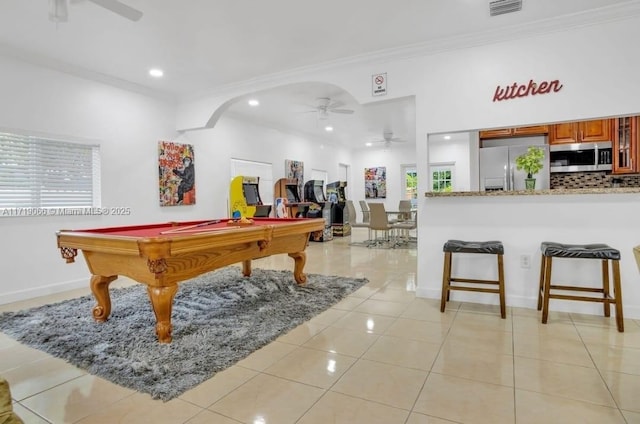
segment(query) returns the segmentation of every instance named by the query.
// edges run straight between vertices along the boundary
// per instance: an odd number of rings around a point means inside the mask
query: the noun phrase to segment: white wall
[[[89,272],[80,255],[75,264],[65,264],[56,246],[55,231],[62,229],[76,229],[228,216],[227,205],[231,157],[273,163],[274,180],[284,177],[284,159],[303,160],[308,173],[312,167],[326,169],[331,179],[339,176],[338,162],[350,164],[349,151],[322,142],[224,118],[212,129],[178,134],[175,130],[175,106],[169,103],[6,58],[0,56],[0,91],[5,101],[0,102],[0,128],[7,130],[25,130],[100,143],[102,159],[102,207],[131,207],[132,214],[128,216],[115,216],[0,218],[2,275],[0,290],[0,304],[43,295],[88,285]],[[190,206],[160,207],[158,196],[157,143],[160,139],[194,144],[196,173],[197,204]]]
[[[241,121],[223,116],[213,129],[186,131],[179,140],[194,144],[196,159],[197,208],[200,212],[199,217],[219,217],[228,215],[228,196],[230,177],[230,158],[272,163],[274,183],[285,176],[285,159],[304,161],[305,182],[311,179],[312,168],[327,170],[330,182],[339,179],[339,163],[350,163],[351,159],[349,151],[343,148],[327,144],[321,140],[314,140],[299,135],[283,133],[282,131]],[[274,200],[263,197],[263,202],[271,204]],[[267,191],[260,188],[261,196]]]
[[[427,224],[418,230],[427,235],[420,240],[419,256],[420,260],[418,292],[421,296],[439,298],[441,292],[443,259],[442,246],[448,239],[479,240],[501,240],[505,248],[504,262],[507,305],[536,308],[540,266],[540,242],[555,241],[566,243],[606,243],[622,252],[621,273],[625,317],[640,318],[640,275],[632,254],[633,246],[640,244],[639,224],[640,206],[638,195],[607,194],[603,195],[571,195],[426,198]],[[596,288],[601,282],[600,260],[554,259],[552,281],[568,285],[581,285],[586,283]],[[497,279],[496,255],[454,254],[453,275],[470,278]],[[551,309],[596,314],[602,314],[602,304],[551,300]],[[468,300],[497,304],[497,295],[454,292],[451,300]],[[530,258],[531,268],[521,268],[520,259],[523,254]]]
[[[640,85],[632,82],[640,58],[626,50],[625,46],[638,35],[638,16],[627,19],[558,32],[542,36],[507,41],[500,43],[438,54],[428,58],[430,78],[424,80],[422,90],[430,95],[430,101],[417,114],[428,122],[428,133],[491,128],[612,116],[639,112]],[[506,85],[514,82],[527,83],[531,79],[539,81],[559,79],[564,85],[560,92],[496,102],[491,102],[497,85]]]
[[[56,246],[55,232],[60,229],[91,228],[120,224],[159,221],[188,218],[190,209],[167,208],[161,211],[158,200],[157,141],[175,137],[175,106],[169,103],[13,60],[0,56],[0,90],[2,97],[0,104],[0,127],[6,130],[26,130],[76,140],[86,140],[101,144],[102,207],[131,207],[131,216],[74,216],[7,218],[0,218],[2,275],[0,290],[0,303],[42,295],[80,285],[87,285],[88,269],[80,257],[75,265],[65,265]]]
[[[389,211],[396,211],[400,200],[404,199],[405,187],[405,177],[402,173],[402,169],[401,164],[406,164],[415,163],[415,151],[413,147],[407,147],[397,144],[393,144],[390,148],[375,147],[359,150],[353,153],[353,163],[351,175],[353,181],[351,189],[352,196],[350,200],[353,200],[357,211],[357,217],[358,221],[362,222],[362,218],[361,211],[358,204],[358,200],[365,200],[369,202],[385,203],[385,209]],[[382,167],[386,167],[387,187],[387,195],[386,199],[365,199],[365,187],[364,174],[365,168],[378,167]]]
[[[640,65],[640,55],[629,54],[625,47],[631,40],[640,38],[640,18],[632,16],[626,19],[572,29],[563,32],[439,54],[430,58],[429,77],[420,89],[430,94],[429,100],[417,95],[417,115],[425,120],[417,123],[419,134],[544,123],[640,113],[640,84],[635,83]],[[445,240],[454,238],[479,240],[500,239],[505,245],[505,262],[509,305],[536,307],[540,242],[547,240],[570,243],[600,242],[608,244],[622,251],[621,267],[626,317],[640,318],[640,275],[631,248],[640,243],[640,197],[635,195],[527,196],[476,198],[419,198],[418,294],[429,297],[440,297],[443,247]],[[493,93],[497,85],[525,82],[532,78],[539,81],[558,79],[565,85],[560,92],[492,103]],[[554,274],[561,281],[575,281],[580,275],[598,279],[599,273],[588,264],[570,263],[555,268]],[[552,309],[601,314],[601,305],[578,302],[552,302]],[[462,268],[468,272],[482,267],[486,272],[494,268],[493,264],[478,266],[482,258],[473,257]],[[418,144],[419,173],[426,171],[427,145]],[[495,303],[494,297],[464,293],[452,297]],[[520,268],[521,254],[531,255],[533,260],[531,269]],[[421,193],[429,188],[421,186]]]
[[[370,75],[386,71],[390,89],[386,99],[415,95],[417,148],[402,163],[417,162],[419,193],[428,191],[428,178],[419,178],[428,172],[429,155],[427,142],[428,134],[546,123],[640,113],[640,84],[635,83],[640,65],[640,56],[629,52],[628,46],[640,37],[640,18],[636,6],[629,4],[629,14],[617,9],[611,16],[599,23],[592,18],[588,25],[575,25],[569,17],[567,26],[544,35],[504,36],[499,41],[484,44],[478,39],[474,47],[454,49],[420,55],[416,52],[395,60],[383,60],[287,75],[287,82],[274,78],[258,88],[268,88],[286,83],[305,81],[324,81],[342,87],[363,104],[374,101],[370,91]],[[448,227],[440,224],[450,215],[449,204],[445,208],[434,207],[435,201],[418,196],[419,217],[418,268],[418,292],[423,295],[433,295],[436,274],[441,272],[442,237],[434,237],[435,229],[443,228],[453,234],[473,236],[485,224],[471,220],[468,224],[462,219]],[[554,239],[560,241],[573,240],[586,229],[581,221],[572,219],[572,202],[588,207],[594,202],[614,205],[604,214],[618,212],[627,218],[637,211],[639,201],[635,195],[624,201],[575,199],[552,196],[548,201],[548,209],[553,210],[557,202],[561,212],[554,222],[546,220],[544,225],[555,228]],[[179,106],[178,128],[204,125],[213,112],[227,100],[257,87],[235,87],[226,93]],[[498,102],[492,102],[495,87],[527,82],[532,78],[537,81],[560,80],[564,88],[559,92]],[[609,230],[606,217],[599,231],[589,233],[592,241],[605,242],[623,250],[638,242],[632,218],[627,220],[628,231]],[[542,232],[502,232],[498,226],[489,227],[495,229],[492,239],[502,235],[507,245],[517,245],[526,239],[530,251],[541,243]],[[358,152],[354,153],[354,175],[365,166],[383,166],[393,160],[381,152]],[[499,208],[479,208],[477,199],[461,198],[458,206],[468,217],[500,213]],[[529,201],[516,198],[510,212],[523,218],[522,222],[537,222],[537,209],[527,207]],[[631,288],[625,295],[625,307],[639,318],[640,295]],[[630,256],[622,265],[623,279],[637,279],[637,267]],[[536,280],[521,283],[519,296],[529,297]],[[506,266],[512,270],[519,262],[518,255],[505,257]],[[353,200],[365,197],[354,178]],[[570,308],[580,309],[583,305],[570,301]],[[462,234],[453,230],[458,227],[470,230]],[[389,183],[399,179],[388,172]],[[385,204],[390,205],[399,200],[389,198]],[[549,22],[551,29],[558,22]],[[487,200],[500,204],[493,197]]]

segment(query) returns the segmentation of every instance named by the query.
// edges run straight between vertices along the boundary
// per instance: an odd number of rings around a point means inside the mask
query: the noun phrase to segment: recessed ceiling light
[[[371,142],[367,142],[365,145],[368,147],[371,147],[373,144]]]
[[[153,77],[159,78],[163,76],[163,74],[164,74],[162,70],[157,68],[154,68],[149,70],[149,75]]]
[[[248,102],[249,105],[253,107],[255,107],[259,105],[260,104],[258,100],[256,99],[250,99]]]
[[[449,135],[445,135],[444,138],[446,140],[450,140],[451,138],[451,136]]]
[[[330,132],[334,131],[333,130],[333,127],[331,126],[325,126],[325,131]]]

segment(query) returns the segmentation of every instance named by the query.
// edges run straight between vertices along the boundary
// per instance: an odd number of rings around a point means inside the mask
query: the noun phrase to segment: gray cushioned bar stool
[[[553,242],[542,242],[541,247],[541,264],[538,303],[538,310],[542,310],[542,323],[546,323],[548,318],[549,304],[549,299],[557,299],[598,302],[604,303],[604,313],[605,317],[610,317],[610,303],[616,304],[616,321],[619,333],[624,331],[622,299],[619,260],[621,256],[619,251],[605,244],[564,244]],[[601,260],[602,269],[602,288],[552,284],[551,279],[553,257],[560,258],[576,258]],[[583,296],[575,294],[559,294],[554,291],[577,292],[602,293],[602,297],[588,296]],[[611,297],[609,279],[609,261],[611,261],[613,278],[613,295]]]
[[[504,251],[503,244],[499,241],[486,241],[482,242],[453,240],[448,240],[444,245],[443,250],[445,255],[444,260],[443,278],[441,304],[441,312],[445,311],[446,302],[449,301],[451,290],[471,291],[494,293],[499,294],[500,302],[501,318],[506,318],[503,257]],[[455,253],[496,254],[497,256],[498,280],[484,280],[463,278],[457,277],[452,279],[452,254]],[[499,288],[492,288],[476,286],[472,284],[487,285],[497,285]],[[451,283],[469,283],[473,285],[454,285]]]

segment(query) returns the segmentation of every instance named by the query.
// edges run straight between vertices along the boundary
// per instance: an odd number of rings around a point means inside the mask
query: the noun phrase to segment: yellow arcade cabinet
[[[259,177],[243,176],[238,176],[233,178],[230,184],[230,195],[229,200],[230,212],[230,216],[235,219],[246,217],[263,216],[268,216],[271,206],[269,205],[263,205],[259,192]]]

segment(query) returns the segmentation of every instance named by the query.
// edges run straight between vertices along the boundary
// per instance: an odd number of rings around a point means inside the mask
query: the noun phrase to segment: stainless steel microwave
[[[596,171],[605,171],[612,170],[612,142],[607,141],[603,142],[581,143],[571,143],[550,145],[550,172],[573,172]]]

